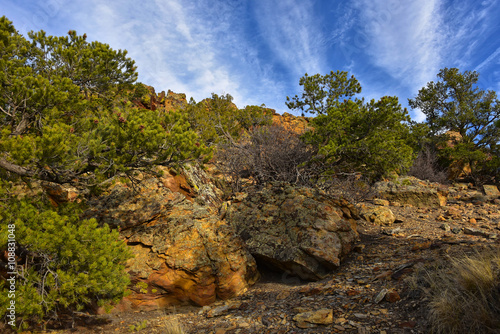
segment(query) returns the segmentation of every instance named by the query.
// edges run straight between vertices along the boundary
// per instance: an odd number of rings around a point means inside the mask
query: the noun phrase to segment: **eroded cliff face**
[[[161,308],[170,305],[183,304],[208,305],[218,299],[227,299],[242,293],[258,279],[259,275],[255,261],[246,248],[242,240],[228,223],[219,219],[218,212],[220,191],[210,182],[210,177],[201,170],[191,166],[188,171],[177,174],[166,168],[160,168],[163,173],[161,177],[145,176],[134,187],[120,182],[110,186],[106,193],[89,201],[90,209],[84,214],[120,230],[120,234],[129,246],[134,256],[127,264],[127,270],[131,278],[131,286],[132,294],[127,297],[116,307],[114,311],[126,311],[135,309],[148,310]]]
[[[309,124],[310,122],[310,117],[296,116],[286,112],[282,114],[274,113],[273,115],[273,124],[280,125],[291,131],[301,134],[310,129],[311,128]]]

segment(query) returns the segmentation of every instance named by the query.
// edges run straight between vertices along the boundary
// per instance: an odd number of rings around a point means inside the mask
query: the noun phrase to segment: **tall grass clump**
[[[477,253],[471,256],[464,256],[450,260],[449,270],[444,269],[427,273],[427,282],[430,287],[427,291],[430,295],[429,314],[431,333],[500,333],[500,251],[494,252]]]
[[[166,334],[185,334],[184,328],[183,327],[176,315],[166,315],[164,319],[161,333]]]

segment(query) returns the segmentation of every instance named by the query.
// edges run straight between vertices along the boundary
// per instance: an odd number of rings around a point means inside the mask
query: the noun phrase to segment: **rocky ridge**
[[[112,312],[161,309],[168,306],[191,304],[202,306],[211,304],[218,299],[224,300],[240,295],[256,282],[259,276],[255,258],[272,267],[276,267],[290,275],[310,280],[322,279],[333,269],[339,266],[341,259],[349,253],[358,237],[354,218],[358,218],[353,207],[346,202],[332,200],[307,188],[297,188],[287,185],[273,185],[245,198],[248,194],[239,194],[230,201],[221,203],[222,193],[215,185],[213,178],[203,170],[194,166],[188,166],[176,174],[173,170],[160,167],[157,172],[162,176],[139,175],[135,184],[125,183],[117,179],[110,181],[106,191],[88,202],[89,208],[84,214],[84,218],[94,218],[119,230],[121,236],[127,243],[134,256],[127,264],[127,270],[131,278],[131,295],[125,298]]]
[[[478,190],[464,183],[446,187],[447,195],[446,205],[419,207],[403,201],[399,202],[378,198],[362,204],[374,210],[382,208],[393,213],[395,219],[392,223],[382,224],[367,220],[358,220],[356,228],[360,238],[342,264],[319,281],[309,282],[282,272],[275,272],[261,269],[262,279],[246,292],[227,300],[220,300],[201,308],[180,307],[175,309],[168,307],[162,311],[114,314],[101,316],[109,324],[100,326],[97,332],[110,332],[123,331],[139,320],[146,324],[144,332],[161,334],[166,322],[175,319],[182,324],[186,333],[409,333],[427,333],[426,295],[412,283],[418,273],[431,268],[444,259],[484,249],[500,249],[500,201],[494,187]],[[422,183],[422,189],[437,186],[423,181],[409,180]],[[79,327],[79,331],[84,332],[90,327]]]

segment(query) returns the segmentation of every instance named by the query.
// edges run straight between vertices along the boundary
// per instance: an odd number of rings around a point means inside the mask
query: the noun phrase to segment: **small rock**
[[[364,219],[377,225],[391,225],[396,219],[396,218],[392,211],[387,207],[380,207],[382,206],[375,207],[361,206],[360,214]]]
[[[300,324],[307,323],[312,324],[316,324],[327,325],[333,323],[333,309],[319,309],[319,310],[301,313],[298,314],[293,317],[293,320]]]
[[[385,300],[391,303],[393,303],[399,301],[401,298],[398,292],[394,290],[390,290],[386,293],[385,298]]]
[[[289,297],[290,295],[290,291],[286,290],[284,290],[280,292],[276,297],[277,300],[283,300]]]
[[[379,303],[383,300],[388,292],[388,290],[386,289],[384,289],[380,291],[378,295],[374,298],[374,302],[378,304]]]
[[[459,234],[462,230],[461,228],[455,227],[451,229],[451,232],[455,234]]]
[[[212,309],[207,312],[206,315],[208,318],[220,316],[224,314],[229,310],[229,306],[227,305],[221,305],[223,306],[219,306]]]
[[[448,232],[451,230],[450,226],[446,223],[444,223],[440,225],[440,228],[445,231]]]
[[[389,206],[389,204],[390,204],[388,200],[381,199],[377,198],[373,199],[373,204],[381,206]]]
[[[497,187],[498,186],[492,185],[483,185],[483,189],[486,196],[491,197],[498,197],[500,196],[500,192]]]
[[[358,313],[354,313],[354,316],[359,319],[364,319],[368,318],[368,315],[366,314]]]
[[[489,238],[489,233],[485,232],[481,230],[467,227],[463,228],[464,234],[476,236],[479,236],[485,238]]]
[[[397,228],[389,230],[383,230],[382,233],[389,236],[392,236],[403,231],[400,227]]]
[[[469,223],[474,225],[478,223],[477,222],[475,218],[470,218],[469,221]]]
[[[209,311],[212,308],[209,306],[203,306],[198,313],[200,315],[201,315]]]

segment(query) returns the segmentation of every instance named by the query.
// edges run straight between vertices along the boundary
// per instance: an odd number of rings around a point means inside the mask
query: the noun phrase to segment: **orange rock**
[[[171,305],[187,304],[206,305],[213,303],[217,299],[229,299],[244,292],[257,281],[259,275],[255,261],[232,226],[225,221],[220,220],[218,214],[211,211],[210,203],[202,206],[185,195],[193,181],[187,182],[187,176],[179,175],[174,176],[166,171],[162,177],[144,177],[136,186],[136,192],[125,184],[116,183],[100,197],[91,200],[91,208],[84,214],[85,218],[95,218],[121,230],[121,236],[126,242],[135,256],[127,262],[126,267],[132,282],[129,288],[132,292],[112,312],[161,309]],[[198,184],[196,193],[192,192],[192,196],[202,196],[211,184]]]
[[[428,242],[418,243],[414,244],[411,250],[414,251],[428,249],[431,247],[432,243],[431,241],[426,241]]]
[[[396,290],[390,290],[386,293],[385,298],[385,300],[391,303],[393,303],[399,301],[401,298],[399,294]]]
[[[79,190],[67,184],[60,184],[49,182],[42,182],[41,185],[44,190],[48,196],[50,201],[56,206],[60,203],[74,202],[77,201],[80,194]]]
[[[281,115],[275,112],[272,117],[273,124],[280,125],[299,134],[303,133],[309,129],[309,122],[310,118],[301,116],[295,116],[286,112]]]

